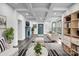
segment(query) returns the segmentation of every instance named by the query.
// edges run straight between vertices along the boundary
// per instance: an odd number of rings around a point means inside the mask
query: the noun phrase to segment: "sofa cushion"
[[[2,52],[2,48],[0,44],[0,54]]]
[[[18,54],[18,48],[10,48],[6,50],[1,53],[0,52],[0,56],[17,56]]]
[[[0,54],[1,52],[1,47],[0,49]]]
[[[8,49],[9,45],[5,40],[4,37],[0,37],[0,52],[2,52]]]
[[[0,46],[1,52],[5,50],[5,49],[1,41],[0,42]]]

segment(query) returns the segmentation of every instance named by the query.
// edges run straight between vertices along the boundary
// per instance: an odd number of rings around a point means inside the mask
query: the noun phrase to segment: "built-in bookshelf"
[[[78,46],[79,48],[79,46],[74,43],[75,42],[75,39],[73,39],[74,42],[71,42],[72,41],[72,38],[76,38],[76,40],[78,40],[79,42],[78,38],[79,40],[79,12],[74,12],[76,13],[73,13],[69,15],[64,17],[64,35],[66,35],[71,38],[70,41],[71,45],[71,47],[69,47],[65,45],[63,46],[65,47],[63,47],[66,52],[70,55],[78,55],[78,53],[77,52],[79,52],[79,51],[77,51]]]
[[[70,35],[71,33],[71,15],[64,17],[64,34],[66,35]]]
[[[70,36],[75,37],[75,36],[79,38],[79,16],[78,12],[76,12],[72,14],[65,17],[64,18],[64,34],[69,35],[70,33]]]

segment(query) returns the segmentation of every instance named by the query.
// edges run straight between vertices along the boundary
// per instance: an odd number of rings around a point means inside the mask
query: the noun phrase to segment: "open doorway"
[[[31,36],[30,24],[30,22],[26,21],[25,30],[25,36],[26,38],[30,38]]]

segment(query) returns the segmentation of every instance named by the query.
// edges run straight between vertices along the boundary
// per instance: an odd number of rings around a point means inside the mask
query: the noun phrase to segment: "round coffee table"
[[[36,54],[34,50],[34,46],[33,46],[29,48],[26,53],[26,56],[36,56]],[[41,52],[43,53],[39,56],[48,56],[48,52],[46,48],[44,47],[43,46]]]

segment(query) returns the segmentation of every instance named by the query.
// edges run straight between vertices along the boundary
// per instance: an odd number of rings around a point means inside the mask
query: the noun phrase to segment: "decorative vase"
[[[67,23],[67,28],[69,28],[69,23]]]
[[[38,53],[35,53],[36,56],[40,56],[42,54]]]
[[[78,21],[78,25],[77,34],[79,37],[79,18]]]
[[[79,37],[79,30],[77,30],[77,34]]]
[[[9,45],[9,48],[13,48],[13,47],[12,43],[7,45]]]
[[[68,16],[67,18],[66,16],[66,21],[70,21],[71,19],[72,18]]]
[[[70,28],[68,28],[68,34],[70,34]]]

